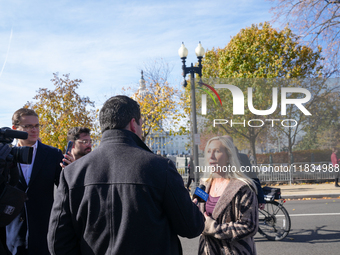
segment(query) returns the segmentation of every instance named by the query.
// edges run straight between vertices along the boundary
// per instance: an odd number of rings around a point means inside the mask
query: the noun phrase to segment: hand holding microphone
[[[197,202],[204,203],[208,200],[208,195],[209,197],[208,193],[205,192],[206,187],[202,184],[198,186],[195,191],[193,195],[193,200],[197,199]]]

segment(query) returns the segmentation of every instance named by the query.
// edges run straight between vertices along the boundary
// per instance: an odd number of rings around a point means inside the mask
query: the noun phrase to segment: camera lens
[[[32,162],[33,151],[33,147],[24,146],[22,147],[14,147],[12,148],[10,154],[14,157],[9,160],[7,156],[7,160],[25,164],[31,164]]]

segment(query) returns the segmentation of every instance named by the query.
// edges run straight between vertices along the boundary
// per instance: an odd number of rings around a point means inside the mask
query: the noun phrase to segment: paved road
[[[257,249],[259,255],[292,255],[290,254],[299,255],[321,255],[325,254],[330,255],[340,255],[340,199],[318,199],[316,200],[292,200],[286,202],[285,207],[291,216],[292,226],[289,235],[283,241],[269,241],[258,234],[255,237]],[[198,238],[188,240],[190,239],[181,238],[184,255],[196,255],[197,253]]]

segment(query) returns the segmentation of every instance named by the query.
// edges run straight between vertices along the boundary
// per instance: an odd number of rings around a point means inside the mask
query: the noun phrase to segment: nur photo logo
[[[286,107],[288,104],[292,104],[299,108],[305,115],[312,115],[303,105],[303,103],[307,103],[311,98],[311,94],[308,90],[304,88],[299,88],[285,87],[281,89],[281,115],[286,115]],[[244,115],[244,95],[241,89],[234,85],[224,84],[215,84],[215,88],[223,88],[227,89],[231,92],[233,99],[233,115]],[[253,101],[252,88],[248,87],[247,92],[248,90],[248,108],[253,114],[258,115],[269,115],[275,112],[277,108],[278,104],[278,88],[272,88],[272,105],[270,109],[263,110],[255,109],[253,105]],[[206,94],[202,94],[202,115],[207,115],[207,105]],[[305,94],[306,98],[287,98],[288,93],[300,93]],[[222,102],[219,95],[214,88],[206,84],[200,83],[211,89],[216,95],[220,101],[222,107]],[[209,94],[215,103],[216,104],[215,100],[210,92],[202,88],[200,88]]]
[[[267,123],[274,127],[275,123],[279,123],[284,127],[293,127],[297,126],[297,121],[293,118],[285,119],[277,118],[280,116],[287,116],[287,108],[294,108],[305,116],[312,116],[311,112],[305,106],[312,98],[311,92],[307,88],[295,87],[274,86],[267,89],[268,90],[267,99],[262,99],[254,94],[255,89],[252,87],[247,87],[243,85],[243,89],[246,91],[247,103],[245,103],[245,94],[239,86],[228,84],[215,84],[214,87],[200,81],[198,89],[199,89],[203,92],[201,95],[201,113],[203,116],[209,114],[207,113],[214,115],[215,109],[217,112],[218,108],[210,108],[213,107],[222,107],[224,111],[231,113],[226,116],[238,116],[237,121],[233,120],[232,118],[226,119],[217,118],[213,119],[213,126],[229,124],[232,128],[234,125],[254,127],[261,127]],[[245,109],[254,116],[260,116],[257,118],[239,120],[245,115]],[[260,107],[256,107],[257,103],[262,100],[266,100],[266,103],[261,105],[265,105],[263,109]],[[208,94],[215,104],[208,107],[207,98]],[[264,119],[264,116],[268,116],[275,113],[279,109],[275,118]],[[265,85],[267,83],[263,82],[263,83],[257,84],[257,86]],[[230,95],[232,99],[232,109],[230,102]],[[219,105],[215,98],[214,93],[219,101]]]

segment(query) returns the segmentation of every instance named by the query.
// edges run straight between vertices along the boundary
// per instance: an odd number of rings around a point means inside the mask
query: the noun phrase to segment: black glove
[[[15,186],[18,182],[19,178],[19,171],[15,162],[6,162],[6,159],[11,150],[11,147],[7,144],[1,144],[0,142],[0,173],[1,177],[2,177],[0,181],[1,183],[4,181],[8,182],[11,186]]]

